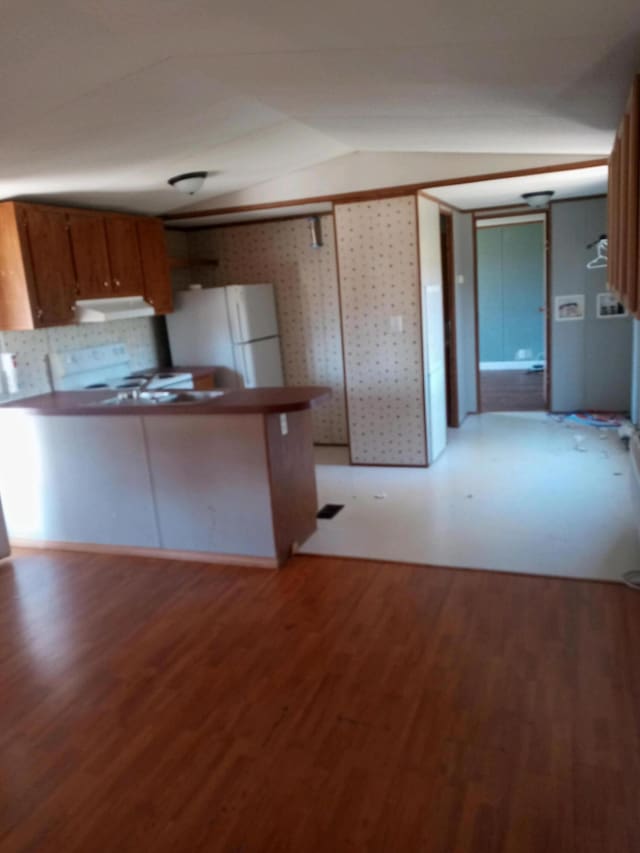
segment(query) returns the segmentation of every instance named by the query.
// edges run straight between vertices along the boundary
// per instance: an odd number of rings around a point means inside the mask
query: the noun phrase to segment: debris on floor
[[[580,411],[567,414],[552,414],[551,417],[558,422],[570,425],[588,426],[595,427],[602,429],[609,429],[620,428],[626,420],[625,415],[621,414],[590,411]]]
[[[584,436],[580,434],[576,434],[573,438],[574,444],[574,450],[581,452],[588,452],[587,448],[585,445],[585,440]]]
[[[383,500],[387,498],[387,493],[385,492],[374,493],[374,498],[379,500]]]

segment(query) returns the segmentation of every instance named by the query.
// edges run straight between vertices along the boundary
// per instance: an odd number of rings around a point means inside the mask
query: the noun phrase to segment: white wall
[[[417,199],[420,277],[421,295],[422,330],[424,363],[425,409],[427,436],[428,463],[432,464],[445,449],[447,440],[447,406],[442,263],[440,212],[439,205],[419,194]]]
[[[234,193],[217,196],[194,205],[187,209],[202,210],[316,197],[406,184],[428,182],[460,177],[531,168],[592,159],[584,155],[459,154],[414,152],[353,152]]]
[[[454,270],[456,310],[458,401],[461,422],[467,414],[477,412],[477,390],[475,324],[475,294],[474,243],[473,222],[471,214],[461,214],[453,212],[454,250]]]

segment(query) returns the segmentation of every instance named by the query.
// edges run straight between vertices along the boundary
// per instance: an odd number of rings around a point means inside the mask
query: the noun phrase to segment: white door
[[[425,400],[428,450],[428,463],[433,463],[444,450],[447,442],[446,383],[444,333],[444,311],[440,232],[440,213],[438,204],[418,195],[418,207],[422,301],[422,313],[425,384]]]
[[[166,316],[173,365],[200,366],[233,366],[233,357],[224,288],[208,288],[206,289],[181,291],[175,294],[174,312]]]
[[[225,288],[233,342],[237,344],[276,336],[279,334],[273,285],[269,284],[252,284],[250,285],[231,285]]]
[[[244,384],[246,388],[272,387],[282,387],[284,383],[279,337],[273,337],[255,342],[235,345],[236,358],[238,367],[244,378]]]

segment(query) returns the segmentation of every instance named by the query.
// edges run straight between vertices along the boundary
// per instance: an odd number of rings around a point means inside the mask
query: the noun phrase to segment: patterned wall
[[[192,280],[210,286],[223,286],[229,284],[272,282],[276,292],[285,379],[288,385],[316,384],[330,386],[333,392],[332,398],[313,411],[314,439],[317,443],[346,444],[348,440],[345,405],[342,347],[333,219],[331,215],[323,215],[321,219],[324,246],[319,249],[312,249],[308,221],[301,219],[214,228],[190,233],[189,238],[189,252],[192,257],[213,257],[219,260],[219,267],[191,268]]]
[[[126,343],[131,359],[132,370],[166,364],[165,339],[162,328],[162,321],[151,318],[134,319],[61,327],[29,331],[0,331],[0,352],[14,352],[17,356],[18,379],[20,388],[19,394],[10,396],[0,393],[0,400],[15,399],[51,391],[46,357],[49,353],[114,342]]]
[[[413,196],[336,206],[335,212],[345,344],[345,359],[352,462],[361,464],[426,465],[424,389],[422,358],[416,211],[415,200]],[[393,326],[402,317],[402,331]]]

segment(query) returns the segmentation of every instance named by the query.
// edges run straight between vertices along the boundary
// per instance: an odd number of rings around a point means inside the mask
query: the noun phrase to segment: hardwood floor
[[[223,851],[230,853],[335,851],[556,853],[637,852],[640,834],[640,595],[618,585],[299,556],[282,572],[97,555],[30,552],[0,565],[0,846],[1,853],[63,853]]]
[[[547,409],[544,386],[544,373],[529,373],[525,371],[507,370],[480,370],[480,394],[482,411],[537,411]]]

